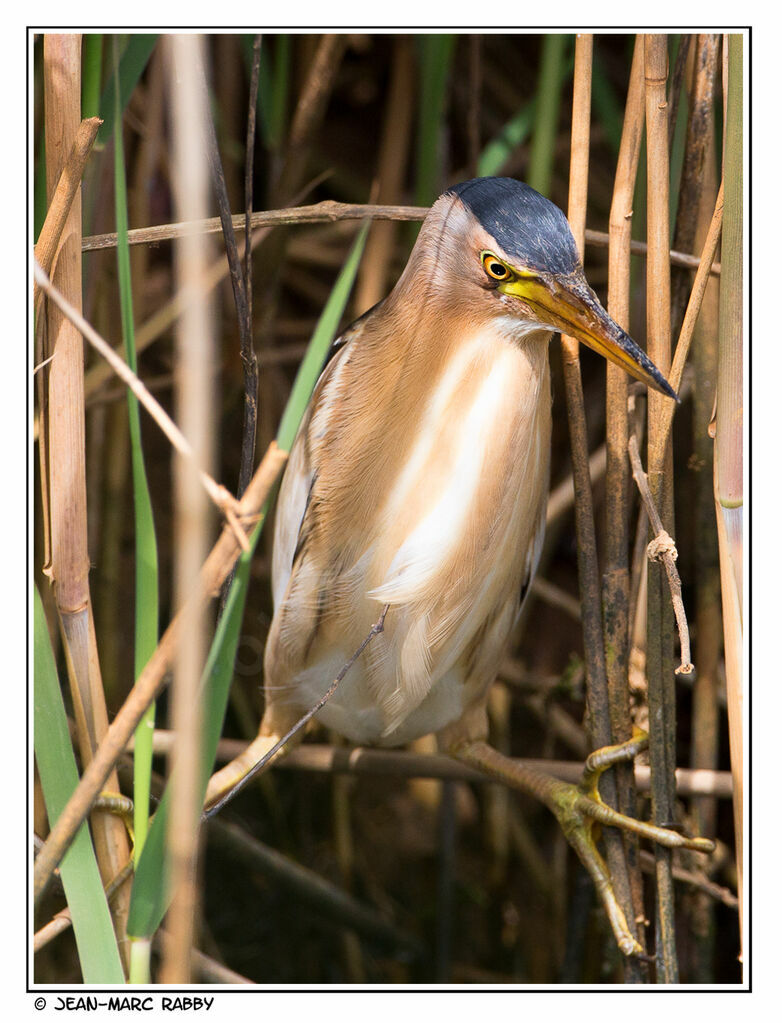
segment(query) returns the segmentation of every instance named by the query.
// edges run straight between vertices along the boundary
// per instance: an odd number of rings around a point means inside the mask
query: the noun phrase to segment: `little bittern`
[[[442,749],[543,799],[559,819],[601,892],[623,952],[640,951],[611,892],[610,880],[591,835],[594,820],[629,828],[662,842],[707,850],[710,844],[616,815],[599,800],[595,772],[578,788],[521,768],[487,746],[487,696],[541,552],[548,489],[551,416],[548,349],[553,330],[577,337],[635,377],[675,400],[675,393],[647,356],[605,311],[587,284],[567,220],[558,208],[527,185],[508,178],[480,178],[444,192],[427,215],[408,263],[391,294],[358,320],[335,343],[294,443],[279,497],[273,552],[274,615],[265,652],[265,711],[260,735],[241,757],[212,778],[206,802],[212,805],[318,701],[385,610],[382,632],[374,636],[318,713],[319,721],[357,744],[395,746],[434,731]]]

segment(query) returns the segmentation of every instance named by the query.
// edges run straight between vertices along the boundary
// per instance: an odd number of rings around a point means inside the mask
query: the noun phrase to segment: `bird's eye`
[[[489,277],[497,281],[503,281],[508,280],[511,276],[510,270],[490,252],[484,252],[482,255],[482,263],[484,270]]]

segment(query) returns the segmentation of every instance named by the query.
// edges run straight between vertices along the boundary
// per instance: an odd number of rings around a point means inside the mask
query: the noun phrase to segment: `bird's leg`
[[[630,760],[648,744],[648,737],[643,736],[622,744],[598,749],[587,758],[583,777],[579,786],[567,783],[536,769],[504,756],[483,741],[469,741],[452,745],[448,750],[452,756],[513,787],[520,789],[545,803],[557,819],[566,837],[577,853],[593,880],[606,911],[619,947],[625,955],[638,955],[643,951],[630,931],[624,914],[616,898],[607,867],[597,848],[593,832],[596,824],[618,827],[635,833],[670,848],[687,848],[706,853],[714,851],[714,843],[704,838],[689,838],[675,831],[637,820],[616,811],[603,802],[598,790],[599,776],[609,767],[619,762]]]
[[[233,797],[247,782],[254,775],[282,756],[290,749],[297,745],[301,738],[303,731],[288,738],[289,727],[279,722],[274,715],[267,712],[264,717],[259,734],[239,755],[210,777],[204,801],[204,812],[210,816]],[[297,713],[292,724],[299,720]]]

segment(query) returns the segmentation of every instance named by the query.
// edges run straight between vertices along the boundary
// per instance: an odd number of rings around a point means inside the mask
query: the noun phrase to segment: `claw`
[[[135,842],[133,819],[133,801],[128,797],[116,792],[102,791],[96,798],[93,804],[93,809],[106,811],[122,818],[129,836],[131,847],[131,857]]]

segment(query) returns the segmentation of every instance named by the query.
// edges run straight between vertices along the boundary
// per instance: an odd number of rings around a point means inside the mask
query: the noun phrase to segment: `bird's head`
[[[630,336],[608,315],[587,283],[566,216],[559,208],[529,186],[512,178],[486,178],[471,179],[448,190],[431,208],[410,263],[428,273],[438,297],[458,287],[460,302],[492,319],[508,333],[522,335],[534,330],[548,329],[572,335],[653,388],[675,399],[676,394],[662,374]]]

